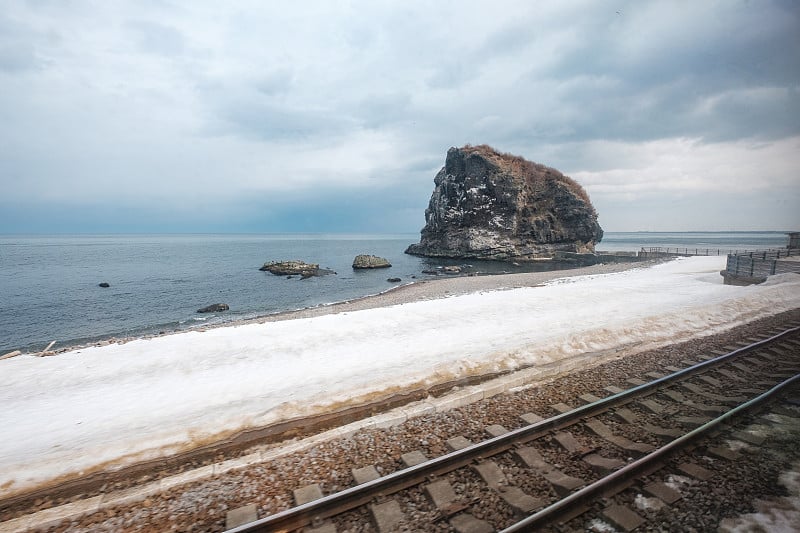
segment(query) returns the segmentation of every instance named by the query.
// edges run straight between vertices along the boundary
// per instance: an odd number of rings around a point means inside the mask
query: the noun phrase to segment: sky
[[[793,1],[503,1],[327,1],[277,2],[12,0],[0,3],[0,233],[273,232],[353,232],[414,233],[421,230],[434,179],[449,147],[483,143],[560,170],[586,187],[605,231],[799,230],[800,221],[800,4]]]

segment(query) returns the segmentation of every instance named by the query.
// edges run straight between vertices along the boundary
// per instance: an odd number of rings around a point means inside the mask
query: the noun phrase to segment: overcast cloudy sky
[[[288,2],[10,0],[0,6],[0,232],[415,232],[421,229],[434,178],[450,146],[485,143],[556,168],[580,181],[590,194],[605,231],[662,230],[800,230],[800,3],[793,1],[440,1]]]

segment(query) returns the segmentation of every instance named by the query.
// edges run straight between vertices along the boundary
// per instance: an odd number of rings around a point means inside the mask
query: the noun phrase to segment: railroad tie
[[[665,484],[661,482],[653,482],[643,487],[643,492],[651,496],[659,499],[669,505],[677,501],[682,498],[681,493]]]
[[[536,510],[545,506],[546,502],[545,500],[535,498],[525,493],[518,487],[509,485],[508,480],[499,465],[493,461],[485,461],[472,466],[472,467],[479,475],[489,487],[496,491],[499,495],[515,512],[519,516],[525,516]]]
[[[679,386],[689,392],[696,395],[702,396],[716,402],[737,405],[743,403],[749,399],[744,396],[725,396],[707,392],[704,388],[688,382],[683,382],[679,384]]]
[[[717,414],[721,414],[729,411],[726,407],[718,405],[711,405],[695,402],[684,397],[680,392],[672,390],[666,390],[661,393],[677,403],[681,403],[694,409],[706,413]]]
[[[603,389],[610,393],[615,395],[621,393],[625,391],[626,390],[613,385],[609,385],[611,386],[607,386]]]
[[[678,470],[690,476],[701,481],[706,481],[712,478],[714,474],[713,472],[701,466],[694,463],[682,463],[678,465]]]
[[[759,395],[763,393],[764,389],[762,388],[747,387],[743,388],[736,388],[737,392],[746,394]]]
[[[734,381],[740,381],[738,382],[746,381],[746,379],[740,375],[736,373],[726,369],[716,369],[716,372],[721,375]]]
[[[667,376],[665,375],[668,375],[660,372],[650,371],[652,372],[647,372],[645,375],[653,379],[660,379]]]
[[[450,452],[454,452],[465,448],[471,446],[473,442],[463,436],[457,436],[447,440],[445,444],[447,448]]]
[[[757,357],[769,359],[783,359],[790,357],[796,354],[798,349],[797,345],[786,343],[781,343],[775,344],[763,348],[756,353],[753,354],[753,357]],[[784,359],[783,363],[787,363]]]
[[[770,346],[770,350],[774,351],[780,355],[789,355],[796,354],[799,347],[800,349],[800,342],[783,342],[774,346]]]
[[[665,410],[664,406],[660,404],[653,400],[647,399],[639,400],[638,404],[645,409],[650,412],[658,415],[663,414]]]
[[[753,373],[754,369],[750,366],[739,362],[734,362],[736,363],[731,363],[731,365],[730,366],[736,369],[746,373]]]
[[[498,437],[509,432],[505,427],[501,425],[494,424],[485,427],[485,431],[491,438]]]
[[[409,468],[425,462],[428,460],[422,451],[418,450],[413,450],[415,451],[408,452],[401,455],[401,461],[405,468]]]
[[[585,424],[590,430],[600,437],[627,452],[633,457],[638,458],[648,454],[654,450],[654,446],[644,443],[635,442],[625,437],[614,434],[611,429],[599,420],[588,420]]]
[[[602,474],[607,474],[616,470],[626,463],[618,459],[604,457],[596,453],[590,453],[582,457],[582,460],[588,464],[594,470]],[[585,447],[579,443],[571,433],[565,431],[559,432],[554,435],[555,440],[567,451],[571,453],[580,454],[587,451]]]
[[[696,416],[694,417],[686,416],[675,417],[675,421],[682,425],[693,429],[701,426],[711,420],[711,418],[702,416]]]
[[[558,413],[563,414],[572,411],[574,408],[562,402],[560,403],[554,404],[549,407]]]
[[[322,489],[319,484],[310,484],[294,490],[293,494],[296,506],[298,506],[306,504],[323,497]],[[329,521],[323,521],[317,524],[313,524],[313,528],[306,530],[310,533],[336,533],[335,525]]]
[[[745,359],[748,364],[753,364],[759,367],[771,365],[773,362],[771,359],[760,354],[745,354]]]
[[[356,485],[359,485],[380,478],[380,475],[374,465],[369,465],[364,467],[358,468],[353,468],[351,471],[353,477]]]
[[[624,423],[630,424],[634,424],[638,422],[638,417],[633,411],[628,408],[622,407],[623,408],[618,408],[611,413],[611,416]]]
[[[661,394],[669,398],[673,401],[679,403],[683,403],[687,401],[685,397],[679,392],[674,390],[666,389],[668,390],[661,391],[660,390]]]
[[[732,344],[729,344],[721,348],[726,351],[724,352],[726,353],[730,353],[739,349],[739,348],[743,348],[749,344],[749,343],[743,341]]]
[[[310,484],[293,490],[293,494],[296,507],[321,498],[323,497],[323,493],[319,484]]]
[[[461,513],[450,519],[450,525],[454,528],[457,533],[491,533],[495,531],[493,527],[487,522],[478,519],[467,513]]]
[[[606,475],[620,468],[626,464],[624,461],[614,458],[610,458],[602,456],[596,453],[592,453],[583,457],[583,461],[587,463],[591,468],[600,474]]]
[[[792,370],[787,370],[782,372],[780,371],[776,372],[764,373],[760,374],[761,377],[771,378],[776,380],[780,380],[782,381],[790,377],[795,376],[796,372]]]
[[[487,522],[480,520],[469,514],[462,511],[468,507],[466,503],[457,501],[459,500],[453,488],[447,480],[437,480],[425,486],[425,492],[432,503],[443,516],[448,517],[451,525],[458,533],[492,533],[494,530]]]
[[[627,379],[626,380],[626,384],[627,383],[634,386],[634,387],[642,385],[646,383],[647,382],[638,378],[629,378]]]
[[[736,431],[731,434],[733,438],[755,446],[761,446],[765,442],[766,438],[745,429],[746,430],[740,431]]]
[[[258,519],[257,512],[257,504],[250,504],[232,510],[227,512],[226,517],[226,524],[225,526],[226,530],[232,529],[248,523],[256,521]]]
[[[591,404],[602,400],[603,399],[591,393],[587,393],[579,396],[579,399],[585,404]]]
[[[789,407],[780,405],[772,407],[771,412],[775,414],[782,415],[788,418],[800,421],[797,417],[798,411]]]
[[[641,425],[641,428],[645,431],[652,434],[661,440],[667,442],[678,438],[685,434],[681,431],[676,429],[665,428],[651,424],[647,423]]]
[[[706,383],[714,387],[718,388],[723,386],[723,383],[719,380],[710,376],[700,375],[702,376],[697,376],[696,380],[697,379]]]
[[[646,521],[642,517],[627,507],[614,504],[605,508],[602,515],[615,526],[625,531],[632,531],[641,525]]]
[[[569,432],[565,431],[561,431],[554,434],[554,438],[559,445],[566,451],[573,454],[585,451],[585,447]]]
[[[728,410],[726,407],[718,405],[712,405],[690,401],[686,401],[684,404],[694,409],[703,413],[718,414],[722,414],[728,412]]]
[[[457,496],[451,484],[446,479],[442,479],[430,483],[425,486],[425,491],[432,504],[439,510],[446,510],[457,500]]]
[[[544,420],[544,418],[534,413],[531,412],[520,415],[520,417],[526,424],[531,425],[535,424]]]
[[[757,385],[762,388],[761,392],[763,392],[768,389],[769,389],[775,385],[775,380],[774,378],[772,379],[763,379],[756,381],[752,382],[756,385]]]
[[[514,455],[519,463],[538,472],[551,484],[558,495],[563,498],[570,494],[572,491],[585,485],[585,481],[581,479],[567,475],[546,462],[540,453],[535,448],[529,447],[520,447],[514,451]]]
[[[733,461],[737,460],[741,458],[741,454],[738,452],[726,447],[706,447],[706,453],[711,456],[719,459],[723,459]]]
[[[793,426],[800,425],[800,418],[794,416],[790,416],[773,412],[773,413],[762,415],[761,414],[760,419],[766,420],[768,424],[773,424],[786,425]],[[775,410],[773,407],[773,411]]]
[[[672,373],[680,372],[683,369],[676,366],[670,365],[664,367],[665,369]]]
[[[395,500],[390,500],[383,503],[370,505],[369,509],[376,527],[379,533],[386,533],[397,530],[405,518],[399,503]]]

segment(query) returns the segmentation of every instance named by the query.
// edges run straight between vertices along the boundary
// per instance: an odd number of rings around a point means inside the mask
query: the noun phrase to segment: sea
[[[53,349],[82,345],[112,338],[138,337],[248,319],[292,310],[336,303],[383,292],[395,286],[432,278],[447,265],[459,265],[465,274],[488,275],[502,273],[573,268],[573,264],[546,262],[512,264],[499,262],[439,260],[406,255],[404,249],[419,238],[418,234],[384,235],[305,234],[232,235],[228,234],[127,235],[0,235],[0,355],[15,350],[38,352],[54,341]],[[784,232],[607,232],[597,249],[604,251],[634,251],[651,247],[730,250],[784,248],[788,240]],[[333,270],[335,274],[305,279],[278,276],[258,270],[266,261],[298,259]],[[353,270],[351,266],[356,254],[374,254],[388,259],[393,267],[379,270]],[[216,303],[229,304],[229,312],[198,314],[197,309]],[[389,277],[402,279],[400,283],[386,281]],[[102,282],[110,284],[108,288],[98,287]]]

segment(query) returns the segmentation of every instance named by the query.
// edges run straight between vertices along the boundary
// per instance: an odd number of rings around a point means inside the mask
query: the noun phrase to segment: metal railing
[[[794,254],[785,254],[781,255],[764,252],[745,254],[731,254],[727,256],[726,270],[727,274],[738,277],[744,277],[764,279],[771,275],[791,272],[800,274],[800,261],[794,260],[784,260],[790,255],[798,256],[795,250]]]
[[[764,260],[768,258],[777,259],[793,255],[795,256],[800,255],[800,249],[779,248],[769,249],[739,250],[718,248],[660,247],[642,247],[639,253],[640,256],[652,255],[701,256],[737,255],[762,256]]]

